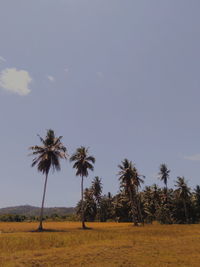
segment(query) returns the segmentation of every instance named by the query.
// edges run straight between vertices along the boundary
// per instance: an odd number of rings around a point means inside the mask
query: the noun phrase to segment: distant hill
[[[0,209],[0,215],[7,214],[17,215],[34,216],[39,216],[40,212],[40,209],[41,208],[28,205],[21,205],[23,206],[18,206],[3,208]],[[75,213],[75,208],[71,207],[66,208],[64,207],[52,207],[48,208],[44,208],[44,215],[46,216],[50,216],[54,214],[56,214],[60,216],[62,216]]]

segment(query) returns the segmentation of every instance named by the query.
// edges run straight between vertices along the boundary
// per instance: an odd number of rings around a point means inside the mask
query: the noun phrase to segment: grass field
[[[89,230],[83,230],[79,229],[81,223],[59,222],[49,222],[44,224],[46,229],[51,229],[52,231],[40,233],[31,231],[37,228],[37,224],[33,223],[0,223],[0,266],[6,267],[19,266],[27,267],[32,266],[36,267],[51,266],[103,266],[114,267],[112,266],[125,267],[132,266],[134,267],[147,266],[160,267],[165,266],[176,267],[180,266],[183,267],[187,266],[196,267],[200,267],[200,225],[147,225],[143,227],[134,227],[130,224],[124,223],[90,223],[87,225],[93,229]]]

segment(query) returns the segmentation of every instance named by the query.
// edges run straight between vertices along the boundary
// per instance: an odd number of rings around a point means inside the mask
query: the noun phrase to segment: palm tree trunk
[[[84,191],[83,186],[83,177],[82,175],[81,182],[81,213],[82,227],[84,230],[86,228],[84,218],[84,209],[83,194]]]
[[[38,230],[41,231],[43,230],[43,224],[42,226],[43,216],[44,202],[45,198],[46,190],[48,175],[48,173],[46,173],[45,183],[44,184],[44,188],[42,202],[40,214],[40,220]]]

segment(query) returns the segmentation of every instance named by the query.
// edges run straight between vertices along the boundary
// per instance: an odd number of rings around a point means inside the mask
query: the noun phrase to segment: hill
[[[1,208],[0,211],[0,215],[7,214],[17,215],[34,216],[39,216],[40,212],[40,209],[41,208],[28,205],[23,205],[19,206],[15,206],[13,207]],[[46,216],[50,216],[54,214],[56,214],[60,216],[62,216],[75,213],[75,208],[71,207],[65,208],[67,207],[52,207],[48,208],[44,208],[44,215]]]

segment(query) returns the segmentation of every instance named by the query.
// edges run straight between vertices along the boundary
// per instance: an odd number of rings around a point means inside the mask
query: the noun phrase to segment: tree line
[[[177,177],[175,188],[168,188],[168,182],[170,171],[166,164],[160,164],[159,177],[164,183],[164,187],[160,188],[155,184],[151,186],[147,186],[141,191],[141,186],[144,182],[145,176],[139,174],[137,169],[133,163],[126,158],[118,166],[118,176],[120,184],[119,192],[112,196],[110,192],[106,195],[102,195],[102,184],[101,180],[98,176],[93,179],[91,187],[84,190],[84,177],[88,176],[90,171],[94,170],[95,157],[89,154],[88,148],[81,146],[69,157],[66,147],[61,142],[62,136],[56,137],[54,131],[49,128],[45,138],[38,136],[42,144],[30,147],[34,156],[32,163],[32,167],[37,166],[38,171],[45,175],[44,187],[42,199],[41,210],[39,218],[39,231],[43,231],[43,214],[48,176],[50,169],[57,171],[61,170],[60,163],[60,159],[68,159],[73,163],[73,167],[76,171],[76,176],[80,176],[81,180],[81,199],[76,206],[77,214],[81,220],[83,229],[87,228],[85,224],[86,221],[99,221],[104,222],[110,220],[128,222],[132,221],[135,226],[146,223],[152,223],[155,219],[161,223],[173,224],[171,223],[195,223],[200,221],[200,188],[198,185],[193,192],[188,186],[184,177]]]
[[[127,181],[122,180],[120,175],[120,186],[119,191],[115,196],[110,193],[102,195],[102,185],[101,180],[98,176],[94,178],[90,187],[85,189],[84,196],[84,216],[86,221],[99,221],[104,222],[108,221],[127,222],[133,222],[134,225],[142,225],[145,223],[151,223],[156,220],[162,224],[179,224],[200,223],[200,186],[197,186],[193,191],[189,187],[184,177],[177,177],[174,188],[159,187],[158,185],[154,184],[151,186],[147,186],[142,190],[140,190],[141,180],[139,184],[131,182],[127,179]],[[81,212],[81,200],[76,207],[77,216],[80,216]]]

